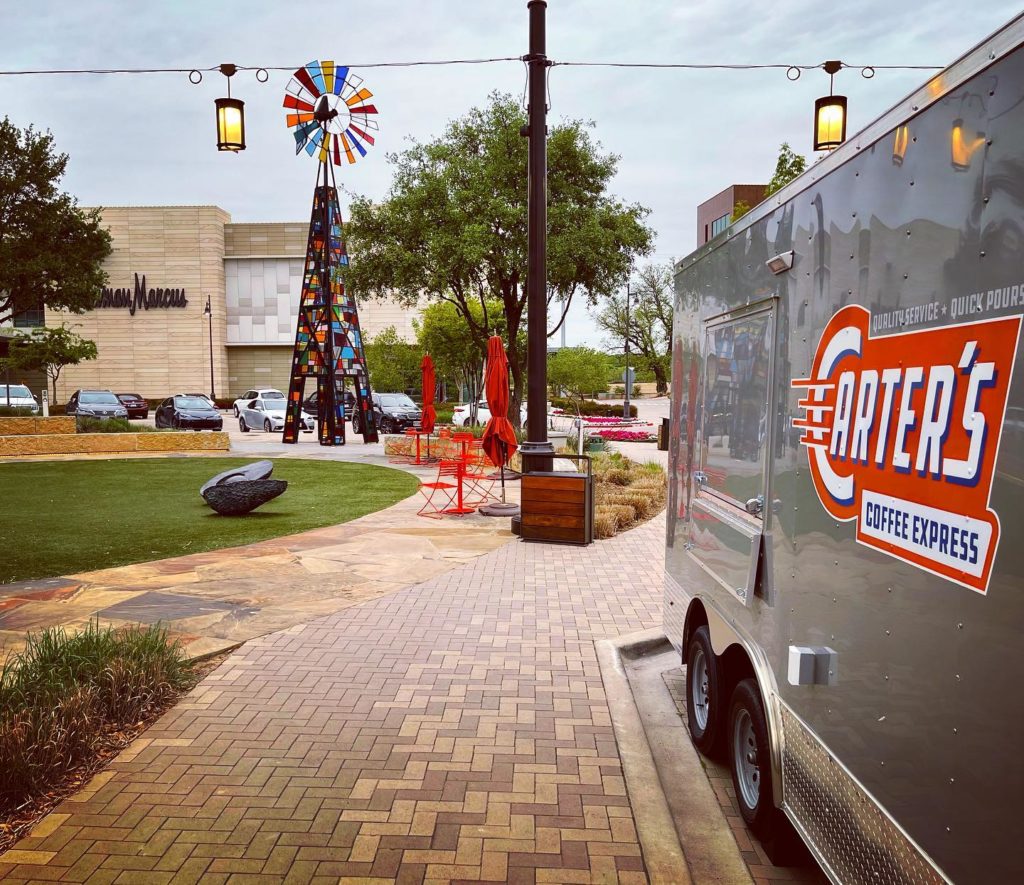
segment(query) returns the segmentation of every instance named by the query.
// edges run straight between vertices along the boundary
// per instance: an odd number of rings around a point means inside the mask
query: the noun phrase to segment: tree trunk
[[[523,398],[525,379],[522,363],[522,358],[519,352],[517,337],[518,328],[515,335],[510,332],[510,338],[507,351],[510,373],[512,377],[512,394],[510,398],[508,417],[515,428],[521,428],[521,409]]]
[[[656,381],[656,389],[659,394],[664,394],[668,392],[668,386],[665,368],[659,360],[652,363],[652,368]]]

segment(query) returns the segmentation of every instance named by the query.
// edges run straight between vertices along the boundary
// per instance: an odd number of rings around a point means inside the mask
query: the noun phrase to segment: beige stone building
[[[64,369],[56,396],[62,403],[77,388],[92,387],[137,393],[154,400],[178,392],[211,392],[210,321],[204,311],[208,300],[212,314],[213,389],[217,397],[234,397],[253,387],[287,387],[304,266],[307,222],[231,223],[230,214],[216,206],[105,207],[102,218],[113,237],[113,250],[105,265],[109,281],[97,308],[79,316],[46,311],[46,325],[66,323],[98,346],[98,359]],[[418,313],[392,302],[360,301],[360,322],[365,337],[392,325],[406,341],[414,338],[413,321]]]

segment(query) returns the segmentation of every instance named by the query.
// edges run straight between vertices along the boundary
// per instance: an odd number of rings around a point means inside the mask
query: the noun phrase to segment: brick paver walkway
[[[643,527],[585,549],[512,543],[415,587],[247,643],[93,782],[88,791],[64,803],[0,862],[0,879],[104,882],[288,882],[489,880],[517,882],[646,881],[593,641],[659,624],[664,523],[661,516]]]

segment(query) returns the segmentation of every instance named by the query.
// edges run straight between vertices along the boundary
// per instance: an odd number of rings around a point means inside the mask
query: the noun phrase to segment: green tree
[[[806,170],[807,164],[806,158],[794,152],[787,143],[783,143],[780,148],[775,171],[765,190],[765,198],[779,190]]]
[[[739,200],[734,205],[730,219],[730,223],[733,223],[751,210],[751,205],[745,201]]]
[[[419,388],[422,380],[420,364],[422,355],[418,347],[403,340],[399,337],[394,326],[388,326],[364,343],[371,387],[374,392],[402,392]]]
[[[575,400],[578,406],[585,400],[598,393],[605,392],[608,386],[609,360],[605,354],[587,347],[563,347],[548,358],[548,384],[554,389],[563,388],[570,399]]]
[[[647,370],[653,374],[659,393],[667,393],[671,357],[674,296],[672,266],[670,262],[665,264],[647,264],[641,268],[631,288],[631,303],[628,319],[628,337],[631,353],[631,366],[638,370]],[[597,326],[608,334],[610,347],[623,347],[627,336],[626,293],[618,293],[605,299],[601,310],[596,317]]]
[[[20,369],[30,371],[45,371],[52,385],[52,401],[56,402],[56,385],[63,368],[68,365],[77,365],[83,361],[95,359],[97,355],[97,348],[94,342],[78,335],[62,324],[57,327],[35,328],[31,332],[10,340],[8,356],[0,361],[0,368]]]
[[[0,322],[9,321],[45,305],[53,309],[81,313],[95,306],[107,277],[101,265],[111,250],[109,233],[101,227],[98,209],[86,212],[78,208],[75,198],[59,190],[58,185],[65,171],[69,156],[55,152],[52,134],[36,132],[32,127],[21,131],[5,117],[0,123]]]
[[[412,307],[422,297],[452,303],[480,343],[498,326],[490,304],[500,301],[513,386],[509,416],[517,426],[524,392],[526,353],[519,331],[525,326],[527,249],[527,140],[519,133],[527,118],[515,97],[495,93],[485,107],[473,109],[450,125],[441,137],[388,157],[396,170],[388,198],[378,205],[362,197],[353,201],[347,230],[352,262],[346,274],[352,291],[368,297],[393,297]],[[573,298],[578,294],[592,303],[614,291],[625,277],[633,257],[650,251],[652,234],[643,222],[649,210],[636,204],[626,204],[607,193],[619,159],[602,151],[582,121],[569,121],[552,127],[548,139],[548,303],[557,308],[549,335],[557,331]]]

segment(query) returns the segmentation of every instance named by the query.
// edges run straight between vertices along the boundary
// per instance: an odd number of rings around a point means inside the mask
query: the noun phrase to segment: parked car
[[[157,409],[155,415],[155,427],[160,428],[170,428],[194,430],[206,429],[219,431],[223,429],[223,418],[206,398],[185,394],[178,394],[163,401]]]
[[[463,426],[472,425],[471,404],[463,404],[455,407],[452,420],[453,425],[458,426]],[[488,405],[486,401],[481,400],[477,405],[477,409],[476,424],[483,425],[489,421],[491,414]],[[527,411],[525,403],[521,407],[521,423],[525,424]]]
[[[149,412],[149,406],[147,400],[143,398],[137,393],[120,393],[116,395],[119,401],[123,404],[127,411],[129,418],[148,418]]]
[[[109,390],[97,390],[81,389],[74,392],[65,407],[65,414],[78,416],[108,418],[127,418],[129,413],[114,393]]]
[[[319,418],[320,416],[318,396],[315,391],[306,397],[303,403],[303,410]],[[351,419],[356,407],[356,396],[352,391],[345,389],[343,393],[346,419]]]
[[[276,400],[280,400],[283,404],[286,400],[286,395],[279,390],[271,388],[249,389],[239,398],[234,401],[233,406],[233,413],[236,418],[240,417],[241,410],[247,407],[250,402],[256,399],[261,399],[265,401]]]
[[[282,397],[273,397],[259,396],[244,404],[239,411],[239,429],[244,433],[254,429],[270,433],[282,431],[285,425],[286,407],[286,400]],[[301,414],[301,428],[303,432],[311,433],[315,429],[316,419],[303,410]]]
[[[407,394],[401,393],[372,393],[374,416],[378,430],[383,434],[398,433],[420,424],[422,412]],[[362,433],[362,415],[353,409],[352,428],[354,433]]]
[[[216,405],[214,401],[208,394],[196,392],[188,392],[183,395],[194,397],[198,397],[206,400],[212,407],[216,408]]]
[[[21,408],[29,409],[34,413],[39,413],[39,404],[27,386],[18,384],[4,385],[0,384],[0,407]]]

